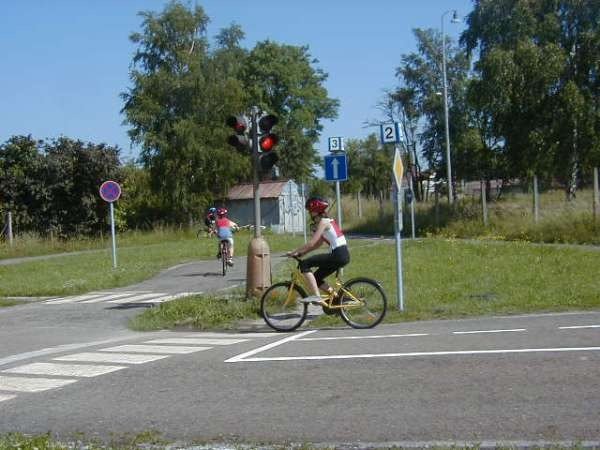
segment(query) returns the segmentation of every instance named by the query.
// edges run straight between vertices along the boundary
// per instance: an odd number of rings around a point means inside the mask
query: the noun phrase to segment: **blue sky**
[[[137,157],[137,148],[131,148],[121,114],[122,102],[119,96],[129,85],[129,68],[135,48],[128,38],[132,32],[140,30],[141,21],[137,13],[143,10],[162,11],[166,0],[20,0],[3,2],[0,20],[0,142],[4,142],[12,135],[29,134],[38,139],[54,138],[62,135],[81,140],[120,146],[123,158]],[[440,28],[441,14],[454,8],[463,16],[472,9],[471,0],[298,0],[254,0],[197,0],[211,19],[207,36],[212,39],[220,29],[236,22],[246,32],[245,47],[252,48],[256,42],[268,39],[292,45],[308,45],[310,54],[320,62],[316,65],[330,75],[326,84],[330,96],[340,100],[339,118],[323,122],[324,129],[317,149],[327,154],[327,137],[362,138],[378,129],[364,127],[365,120],[381,120],[375,105],[385,90],[396,86],[395,71],[403,54],[415,51],[414,28]],[[457,39],[465,24],[451,24],[446,15],[445,28],[448,38]]]

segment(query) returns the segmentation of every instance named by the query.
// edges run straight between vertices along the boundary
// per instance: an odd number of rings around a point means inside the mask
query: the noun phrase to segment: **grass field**
[[[600,251],[594,248],[575,248],[535,245],[522,242],[501,242],[428,239],[403,242],[404,313],[398,310],[396,284],[395,247],[392,241],[351,240],[352,262],[344,271],[344,279],[360,276],[369,276],[379,281],[387,292],[389,304],[388,314],[383,323],[433,319],[444,319],[488,315],[595,309],[600,308],[600,279],[597,275],[597,268],[600,263]],[[177,300],[145,312],[132,323],[133,329],[146,330],[186,326],[199,329],[235,327],[235,321],[247,318],[259,319],[257,302],[244,302],[242,294],[221,302],[211,298],[193,298]],[[312,326],[346,326],[337,316],[325,316],[312,323]],[[292,267],[291,262],[276,269],[273,281],[286,280]]]

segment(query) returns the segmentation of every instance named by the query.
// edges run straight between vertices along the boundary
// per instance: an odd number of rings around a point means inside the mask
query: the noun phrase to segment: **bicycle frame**
[[[358,298],[350,291],[343,287],[343,282],[339,277],[339,269],[336,273],[335,282],[331,293],[323,294],[319,294],[326,307],[333,310],[340,309],[345,309],[356,308],[364,305],[364,302]],[[293,295],[295,285],[302,287],[306,291],[310,291],[305,280],[304,276],[300,271],[299,267],[296,267],[292,272],[290,279],[291,281],[289,292],[284,304],[286,306],[293,302],[295,297]],[[337,298],[343,298],[345,302],[334,303]]]

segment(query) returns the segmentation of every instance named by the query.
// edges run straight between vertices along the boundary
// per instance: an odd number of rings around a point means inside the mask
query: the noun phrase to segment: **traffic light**
[[[248,127],[248,123],[246,117],[242,115],[236,116],[229,116],[226,121],[226,124],[234,130],[235,134],[229,136],[227,142],[234,147],[239,151],[244,152],[251,150],[251,142],[247,135]]]
[[[272,128],[277,124],[278,120],[276,116],[269,114],[262,116],[258,121],[258,125],[259,137],[258,141],[259,161],[259,170],[264,175],[271,173],[279,158],[275,150],[275,146],[279,143],[279,138],[276,134],[272,132]]]

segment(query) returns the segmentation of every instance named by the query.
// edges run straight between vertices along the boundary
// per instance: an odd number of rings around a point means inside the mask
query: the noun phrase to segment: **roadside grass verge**
[[[13,306],[24,303],[24,302],[19,301],[17,300],[0,298],[0,307],[4,307]]]
[[[216,296],[193,296],[164,303],[156,307],[148,309],[141,314],[131,319],[128,327],[137,331],[145,331],[161,329],[179,329],[186,328],[198,330],[213,329],[233,329],[238,321],[250,318],[258,319],[260,306],[258,300],[245,301],[244,294],[240,293],[226,298]]]
[[[117,248],[117,269],[113,269],[111,251],[108,247],[104,251],[61,256],[45,260],[33,261],[11,265],[0,266],[0,297],[26,297],[71,295],[103,289],[125,286],[148,279],[162,270],[177,264],[198,260],[215,258],[218,240],[206,238],[198,239],[192,238],[177,240],[165,240],[155,239],[152,244]],[[301,242],[301,238],[269,234],[265,236],[272,253],[290,249]],[[236,256],[246,255],[249,241],[254,236],[248,232],[236,233]]]
[[[388,296],[388,312],[383,323],[438,319],[449,319],[480,316],[600,309],[600,279],[597,275],[597,269],[600,265],[600,250],[592,248],[576,248],[530,244],[523,242],[467,241],[436,239],[403,241],[404,312],[399,312],[397,304],[395,247],[392,241],[367,242],[359,240],[350,240],[352,262],[344,270],[344,281],[359,276],[366,276],[379,280]],[[147,311],[135,326],[145,330],[177,327],[181,324],[200,329],[235,327],[235,323],[227,324],[221,317],[229,317],[234,322],[243,319],[259,319],[257,302],[243,302],[239,309],[231,298],[222,305],[219,295],[215,294],[205,308],[218,308],[214,323],[208,312],[203,312],[205,299],[181,299],[181,306],[173,302],[165,304],[163,308]],[[322,316],[308,325],[312,327],[347,326],[338,316]],[[274,268],[273,282],[289,279],[294,262],[288,261]],[[158,319],[163,314],[168,317]]]

